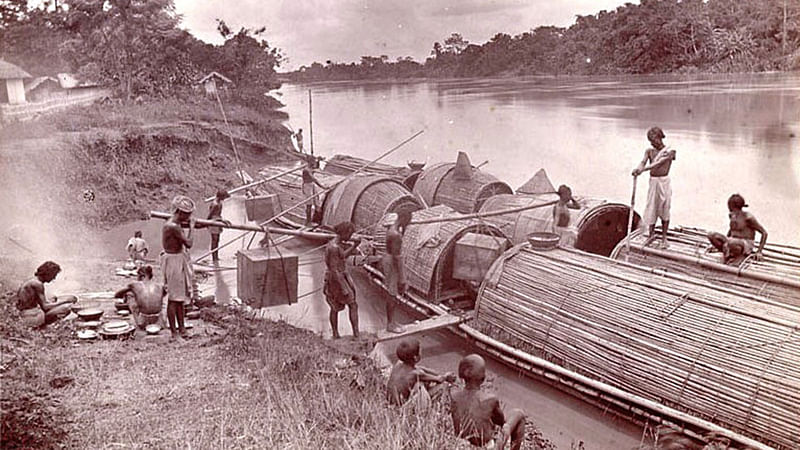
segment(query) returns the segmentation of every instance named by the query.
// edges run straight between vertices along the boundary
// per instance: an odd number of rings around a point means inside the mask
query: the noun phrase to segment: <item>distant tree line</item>
[[[800,69],[800,0],[642,0],[639,5],[628,3],[611,12],[602,11],[594,15],[579,16],[571,27],[542,26],[516,36],[500,33],[481,45],[470,43],[456,32],[440,43],[434,43],[430,56],[422,64],[408,57],[390,61],[386,55],[378,57],[364,56],[359,63],[314,63],[288,75],[295,80],[338,80],[428,77],[462,77],[520,75],[591,75],[664,73],[785,71]]]
[[[241,98],[264,99],[264,93],[279,86],[275,70],[283,60],[280,51],[270,46],[262,37],[264,29],[241,29],[237,32],[231,30],[226,23],[217,20],[217,29],[226,41],[218,46],[204,43],[179,27],[181,16],[175,12],[173,0],[49,0],[38,6],[29,7],[27,0],[6,0],[0,3],[0,57],[21,67],[33,75],[51,75],[62,72],[73,72],[82,77],[115,87],[123,98],[134,98],[142,95],[169,96],[186,89],[208,72],[216,71],[232,79]]]

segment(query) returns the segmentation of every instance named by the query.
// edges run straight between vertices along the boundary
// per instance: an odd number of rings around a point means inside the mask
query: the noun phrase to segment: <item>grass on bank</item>
[[[2,299],[1,324],[3,358],[0,370],[2,385],[2,448],[168,448],[219,449],[223,448],[340,449],[465,449],[471,446],[453,436],[447,405],[440,404],[425,412],[390,407],[385,401],[383,379],[369,359],[341,354],[312,333],[278,322],[248,320],[239,314],[222,308],[204,311],[205,322],[216,324],[189,341],[158,343],[143,341],[78,343],[71,336],[71,325],[64,323],[43,331],[30,331],[19,327],[8,295]],[[530,426],[526,449],[553,448]]]

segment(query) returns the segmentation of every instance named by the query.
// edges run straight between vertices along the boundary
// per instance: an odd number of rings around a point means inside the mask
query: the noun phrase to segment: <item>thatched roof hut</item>
[[[646,245],[647,237],[642,231],[633,232],[630,237],[621,241],[611,254],[612,258],[666,271],[670,273],[687,275],[700,278],[721,286],[784,303],[800,307],[800,248],[768,242],[765,247],[763,260],[758,261],[750,257],[736,264],[723,264],[721,252],[713,252],[705,230],[690,228],[678,227],[669,229],[668,235],[669,249],[658,249]]]
[[[577,248],[591,253],[608,256],[619,241],[627,235],[629,205],[607,202],[602,200],[576,196],[580,209],[568,210],[571,217],[568,227],[556,227],[554,231],[561,236],[561,245]],[[484,220],[497,226],[516,244],[524,243],[530,234],[536,232],[553,232],[553,205],[540,208],[530,209],[513,213],[487,217]],[[559,195],[550,193],[537,195],[525,194],[512,195],[506,194],[493,196],[485,201],[480,209],[481,213],[525,207],[557,201]],[[634,230],[638,225],[640,217],[634,212]]]
[[[430,206],[445,205],[465,214],[477,212],[485,201],[492,196],[502,194],[512,194],[512,188],[492,175],[470,165],[466,155],[462,153],[457,163],[442,163],[434,165],[424,170],[417,176],[413,189],[414,193],[418,195]]]
[[[536,251],[523,244],[510,250],[496,261],[479,292],[476,308],[476,327],[503,343],[625,392],[631,398],[642,398],[717,424],[725,429],[775,447],[788,449],[800,447],[800,422],[798,412],[800,401],[800,341],[800,309],[767,304],[729,292],[724,292],[693,278],[666,278],[647,269],[570,249]]]
[[[337,185],[327,196],[324,202],[322,225],[332,226],[345,221],[352,221],[358,231],[362,233],[372,234],[376,226],[386,214],[407,211],[411,212],[421,209],[422,205],[412,193],[398,180],[385,176],[362,174],[358,174]]]
[[[3,60],[0,60],[0,79],[2,82],[0,85],[0,103],[17,104],[21,104],[26,102],[25,92],[23,80],[32,76],[19,67]]]

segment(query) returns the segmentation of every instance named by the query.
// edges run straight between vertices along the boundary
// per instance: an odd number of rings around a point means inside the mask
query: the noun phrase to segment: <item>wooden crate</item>
[[[507,239],[474,233],[467,233],[456,242],[454,253],[453,278],[461,280],[481,282],[492,264],[509,246]]]
[[[297,302],[298,276],[298,257],[294,255],[286,255],[285,250],[282,258],[274,248],[270,250],[259,248],[250,250],[242,250],[237,253],[237,296],[247,304],[255,308],[284,304],[290,304]]]
[[[276,194],[265,195],[252,197],[245,200],[245,207],[248,221],[262,222],[274,217],[278,211],[278,200]]]

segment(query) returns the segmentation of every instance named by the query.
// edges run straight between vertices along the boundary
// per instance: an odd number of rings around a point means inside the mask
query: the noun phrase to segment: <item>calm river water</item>
[[[485,79],[401,82],[349,82],[283,86],[281,93],[293,128],[304,128],[305,144],[309,145],[308,90],[312,90],[314,152],[326,156],[343,153],[372,159],[423,128],[426,132],[384,160],[401,166],[409,160],[454,161],[458,150],[467,151],[474,165],[489,160],[485,169],[516,188],[543,166],[555,185],[568,184],[575,193],[629,203],[632,186],[631,171],[649,146],[644,133],[654,124],[665,130],[665,143],[678,151],[671,173],[673,187],[672,224],[727,231],[727,197],[738,191],[768,231],[770,241],[800,244],[800,74],[760,74],[756,75]],[[637,191],[636,209],[641,212],[646,201],[647,177],[641,177]]]

